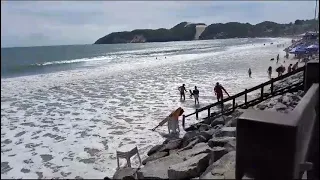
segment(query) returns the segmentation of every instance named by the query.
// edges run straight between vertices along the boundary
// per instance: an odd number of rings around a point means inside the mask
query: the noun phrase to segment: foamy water
[[[88,178],[102,178],[106,176],[112,177],[117,165],[115,151],[128,145],[137,146],[142,157],[146,157],[146,152],[154,145],[161,143],[165,139],[160,135],[167,132],[167,126],[160,127],[156,133],[150,130],[154,127],[173,110],[181,106],[186,114],[194,112],[195,108],[193,100],[186,95],[186,101],[180,102],[178,88],[183,82],[189,90],[198,85],[200,93],[200,108],[216,101],[213,91],[214,84],[219,81],[225,88],[232,95],[268,80],[267,69],[270,65],[275,69],[277,65],[275,61],[269,61],[279,53],[282,61],[284,55],[283,48],[278,48],[274,45],[259,43],[233,46],[227,47],[224,51],[196,53],[167,53],[165,58],[155,49],[150,49],[151,55],[144,55],[133,60],[129,53],[117,63],[77,69],[52,73],[1,79],[1,178],[73,178],[77,177]],[[178,42],[179,47],[175,47],[173,42],[167,49],[176,49],[183,48],[185,43],[195,43],[199,49],[210,46],[210,41],[196,41],[194,42]],[[100,56],[94,61],[83,59],[90,66],[102,61]],[[290,39],[270,39],[279,43],[289,43]],[[194,118],[188,118],[187,125],[197,122]],[[250,66],[252,70],[252,78],[248,77],[247,71]],[[147,49],[139,52],[143,54],[149,52]],[[133,159],[136,164],[138,159]],[[200,115],[206,116],[206,112]],[[276,76],[275,71],[272,76]],[[68,63],[64,61],[60,63]]]

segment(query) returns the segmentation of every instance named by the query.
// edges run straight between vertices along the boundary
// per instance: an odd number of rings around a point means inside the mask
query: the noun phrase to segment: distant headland
[[[159,29],[139,29],[131,31],[118,32],[114,32],[107,35],[98,39],[94,44],[106,44],[129,43],[161,42],[178,41],[204,40],[213,39],[242,38],[265,37],[272,37],[289,36],[303,33],[307,31],[313,31],[319,28],[319,21],[313,19],[311,20],[297,20],[293,23],[281,24],[269,21],[266,21],[253,25],[249,23],[229,22],[227,23],[215,23],[208,26],[203,23],[196,23],[182,22],[178,24],[170,29],[161,28]]]

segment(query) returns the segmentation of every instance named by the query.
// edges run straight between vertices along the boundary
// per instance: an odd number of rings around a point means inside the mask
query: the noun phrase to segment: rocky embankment
[[[235,179],[235,173],[236,139],[236,127],[237,119],[242,113],[240,109],[227,116],[222,116],[216,119],[208,118],[196,124],[181,138],[173,138],[165,140],[162,144],[157,145],[150,149],[148,153],[148,157],[142,161],[143,166],[138,169],[125,168],[116,172],[113,178],[118,179],[126,178],[151,179]],[[305,93],[302,91],[292,93],[288,93],[274,97],[264,101],[257,105],[251,108],[262,110],[276,111],[286,113],[294,109]],[[275,89],[284,87],[302,80],[302,73],[299,73],[294,76],[289,77],[274,85]],[[132,175],[136,172],[136,176]],[[224,106],[231,106],[227,104]]]
[[[299,91],[290,93],[287,93],[273,97],[262,102],[250,108],[261,110],[272,111],[276,111],[286,113],[292,111],[304,95],[304,91],[300,90]],[[301,72],[284,79],[274,85],[274,89],[277,90],[303,81],[303,72]],[[266,91],[269,93],[270,91],[271,90]]]

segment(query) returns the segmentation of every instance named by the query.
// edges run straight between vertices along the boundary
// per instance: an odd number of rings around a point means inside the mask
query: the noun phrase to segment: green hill
[[[200,40],[215,39],[237,38],[258,37],[272,37],[287,36],[299,34],[309,31],[319,30],[319,20],[297,20],[293,23],[285,24],[280,24],[273,22],[269,21],[265,21],[254,25],[247,23],[232,22],[224,23],[218,23],[207,26],[199,38]],[[127,43],[161,42],[176,41],[187,41],[194,40],[197,25],[206,25],[202,23],[193,23],[189,24],[186,22],[182,22],[169,29],[162,28],[153,30],[151,29],[139,29],[131,31],[118,32],[114,32],[107,35],[97,40],[94,44],[104,44]]]
[[[184,41],[193,40],[196,31],[195,28],[197,24],[193,24],[187,25],[187,22],[182,22],[173,27],[174,28],[168,29],[162,28],[154,30],[150,29],[140,29],[134,30],[130,32],[127,31],[123,32],[115,32],[107,35],[99,39],[94,43],[96,44],[111,44],[116,43],[145,42],[158,42],[179,41]]]
[[[269,21],[265,21],[261,23],[255,24],[257,25],[252,25],[248,23],[243,23],[233,22],[222,24],[223,23],[213,24],[209,25],[204,31],[198,39],[217,39],[232,38],[239,37],[237,38],[256,37],[275,37],[293,35],[299,34],[303,33],[307,31],[314,31],[317,26],[319,30],[318,21],[314,20],[305,20],[307,21],[300,20],[296,20],[295,23],[284,24],[280,24],[273,22]]]

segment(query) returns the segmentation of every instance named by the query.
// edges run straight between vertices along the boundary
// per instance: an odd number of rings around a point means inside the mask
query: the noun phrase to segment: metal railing
[[[199,117],[199,113],[203,111],[207,110],[208,114],[208,117],[213,117],[213,118],[226,114],[233,112],[237,107],[246,108],[252,106],[272,97],[292,91],[295,91],[299,89],[303,89],[303,82],[299,82],[295,84],[279,89],[275,89],[274,87],[274,83],[296,74],[300,72],[304,72],[305,75],[305,68],[306,67],[300,67],[300,68],[276,78],[272,78],[272,79],[266,82],[256,86],[249,89],[245,89],[245,90],[235,95],[229,97],[220,101],[201,108],[192,113],[187,115],[183,115],[182,121],[182,125],[185,130],[185,119],[188,117],[195,115],[197,120]],[[226,109],[217,113],[213,116],[211,116],[211,112],[210,109],[216,106],[221,105],[222,110],[223,108],[223,104],[227,102],[232,100],[232,106],[230,109]],[[250,101],[249,102],[247,97],[248,93],[260,89],[261,89],[260,97],[254,99]],[[243,96],[244,94],[244,103],[240,105],[236,104],[236,98]],[[264,87],[270,85],[271,85],[270,89],[270,93],[264,93]],[[306,76],[304,75],[303,75],[303,79]]]

